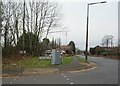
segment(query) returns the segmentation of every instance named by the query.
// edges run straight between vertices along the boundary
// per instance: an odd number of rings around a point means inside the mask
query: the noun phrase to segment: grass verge
[[[81,64],[82,63],[86,63],[85,59],[78,56],[77,57]]]
[[[37,57],[32,57],[34,58],[30,58],[22,60],[17,62],[16,64],[21,65],[22,65],[26,68],[43,68],[52,66],[51,62],[49,61],[51,60],[39,60],[39,58]]]
[[[52,65],[50,60],[39,60],[39,58],[37,57],[32,57],[30,58],[25,58],[21,60],[17,61],[13,61],[12,63],[2,65],[4,66],[3,69],[9,69],[22,68],[48,68],[53,66],[53,63]],[[72,62],[72,58],[70,57],[63,57],[62,60],[62,64],[59,65],[63,65],[70,64]]]
[[[62,65],[70,64],[72,61],[72,57],[63,57],[62,61]]]
[[[24,60],[18,62],[17,64],[22,65],[24,65],[25,68],[44,68],[53,66],[53,63],[52,65],[50,60],[41,60],[39,61],[38,57],[34,57],[36,58],[31,58]],[[62,60],[62,64],[60,65],[70,64],[72,62],[72,58],[70,57],[63,57]]]

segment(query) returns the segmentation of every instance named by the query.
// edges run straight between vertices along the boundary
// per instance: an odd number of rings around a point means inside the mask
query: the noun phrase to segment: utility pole
[[[2,10],[1,5],[2,2],[0,0],[0,73],[2,76],[2,49],[1,42],[2,30],[2,25],[3,27],[2,23],[3,19],[2,21],[2,12],[1,8]],[[2,85],[2,79],[0,77],[0,85]]]
[[[87,5],[87,19],[86,32],[86,42],[85,55],[85,59],[87,62],[88,58],[88,32],[89,20],[89,6],[92,5],[104,3],[106,3],[106,1],[104,1],[102,2],[90,3]]]
[[[0,2],[0,48],[1,46],[1,42],[2,30],[2,25],[3,27],[2,23],[3,19],[2,18],[2,12],[1,3],[3,2]]]

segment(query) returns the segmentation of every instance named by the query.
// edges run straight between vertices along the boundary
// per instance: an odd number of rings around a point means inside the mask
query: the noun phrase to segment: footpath
[[[83,66],[84,65],[81,65],[79,60],[78,57],[74,56],[72,58],[72,62],[70,64],[62,65],[56,65],[55,68],[58,68],[59,71],[68,71],[77,69]]]

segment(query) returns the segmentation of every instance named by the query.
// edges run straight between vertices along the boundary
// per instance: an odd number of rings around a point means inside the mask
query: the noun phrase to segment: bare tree
[[[46,37],[45,35],[46,39],[48,35],[51,30],[54,30],[54,27],[56,30],[56,27],[60,26],[60,22],[57,22],[60,20],[61,16],[61,15],[58,11],[58,7],[57,9],[58,5],[55,3],[51,4],[47,7],[49,8],[48,11],[47,18],[47,22],[46,26],[47,24]]]
[[[112,48],[113,44],[113,36],[111,35],[105,35],[102,40],[102,45],[106,47],[111,46]]]
[[[47,1],[42,1],[42,0],[34,2],[34,0],[29,0],[31,1],[27,2],[25,0],[22,2],[16,2],[6,1],[2,1],[3,3],[3,7],[2,5],[3,12],[2,17],[3,15],[4,20],[6,20],[6,22],[5,26],[3,30],[4,34],[4,48],[8,49],[5,47],[9,46],[13,47],[13,46],[17,47],[16,46],[21,50],[25,51],[26,49],[25,47],[27,46],[28,49],[28,46],[33,55],[35,51],[36,52],[38,52],[40,47],[39,45],[42,38],[47,38],[51,30],[55,30],[59,25],[60,27],[60,23],[59,21],[61,17],[60,15],[60,11],[59,11],[57,3]],[[26,34],[29,35],[28,42],[28,43],[26,46],[25,42],[26,38],[25,39]],[[35,36],[34,40],[33,37],[31,36]],[[23,46],[20,48],[21,44]],[[33,47],[33,43],[35,44]],[[22,41],[19,40],[21,39]],[[20,47],[19,45],[20,42]],[[22,40],[21,38],[22,36]],[[38,42],[39,40],[39,44]],[[37,54],[39,53],[35,53]]]

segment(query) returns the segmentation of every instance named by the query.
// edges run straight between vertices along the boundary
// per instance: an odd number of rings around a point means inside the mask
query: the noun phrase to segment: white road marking
[[[66,77],[68,76],[63,76]]]
[[[75,83],[71,83],[69,84],[73,84]]]
[[[68,77],[66,76],[63,74],[61,74],[64,78]],[[71,79],[67,78],[66,80],[70,80]]]

